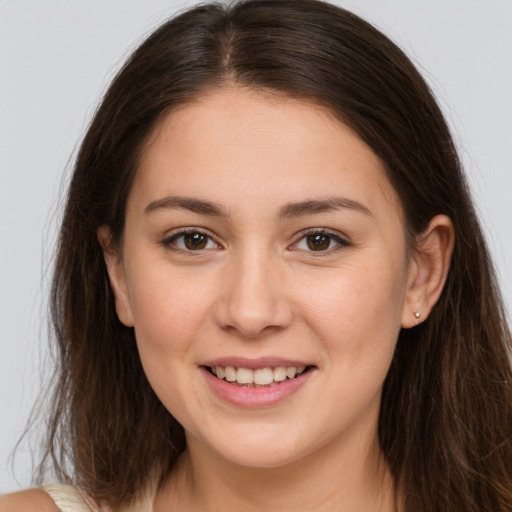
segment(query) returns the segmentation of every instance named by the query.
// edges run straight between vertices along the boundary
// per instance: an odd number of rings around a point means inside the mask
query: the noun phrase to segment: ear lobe
[[[407,293],[402,316],[402,328],[411,328],[427,318],[440,296],[448,274],[454,243],[455,234],[451,219],[445,215],[437,215],[431,220],[427,229],[416,238],[416,245],[412,250]]]
[[[97,233],[97,237],[102,249],[112,291],[114,295],[116,310],[119,319],[126,327],[133,327],[134,323],[128,294],[123,262],[119,250],[112,246],[112,238],[109,226],[103,225],[98,228]]]

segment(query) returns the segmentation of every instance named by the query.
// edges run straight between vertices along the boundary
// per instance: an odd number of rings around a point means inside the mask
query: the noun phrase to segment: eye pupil
[[[193,233],[188,233],[184,235],[184,242],[187,249],[192,250],[200,250],[205,248],[208,242],[208,236],[198,232]]]
[[[308,248],[314,251],[325,250],[329,248],[331,239],[329,236],[322,234],[316,234],[314,235],[309,235],[307,238],[307,242]]]

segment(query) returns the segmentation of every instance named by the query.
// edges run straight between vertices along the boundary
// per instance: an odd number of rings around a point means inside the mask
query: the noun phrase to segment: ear
[[[407,293],[402,316],[402,328],[408,328],[413,327],[427,318],[440,296],[448,274],[454,243],[454,229],[450,218],[445,215],[437,215],[430,222],[426,230],[416,237],[416,243],[411,253]]]
[[[128,294],[124,267],[122,257],[119,250],[112,245],[112,236],[109,226],[103,225],[97,229],[97,237],[102,249],[112,291],[114,295],[116,310],[119,319],[125,326],[130,327],[134,325],[132,312]]]

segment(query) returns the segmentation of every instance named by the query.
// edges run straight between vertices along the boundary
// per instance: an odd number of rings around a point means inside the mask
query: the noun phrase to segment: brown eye
[[[332,237],[324,234],[314,234],[306,236],[306,242],[309,249],[313,251],[321,251],[329,249],[332,241]]]
[[[222,249],[209,234],[201,231],[187,230],[186,231],[182,231],[162,241],[162,245],[170,249],[176,249],[184,251],[196,252],[205,250]]]
[[[292,245],[289,249],[305,251],[312,253],[323,253],[330,254],[338,250],[351,245],[348,241],[339,234],[324,230],[316,230],[305,234]]]
[[[190,250],[198,250],[205,249],[207,245],[209,240],[208,236],[202,233],[196,232],[191,233],[183,234],[183,241],[186,248]]]

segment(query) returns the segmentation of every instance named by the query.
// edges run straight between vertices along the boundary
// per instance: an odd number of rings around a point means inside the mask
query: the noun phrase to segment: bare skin
[[[0,496],[0,512],[26,512],[30,511],[47,512],[59,512],[59,510],[48,494],[42,490],[38,489],[29,489],[31,490],[22,491],[6,495]]]
[[[117,315],[125,325],[134,327],[144,370],[161,401],[186,429],[187,451],[156,497],[155,512],[246,510],[395,512],[394,484],[378,447],[377,430],[381,392],[400,329],[415,326],[417,309],[425,319],[443,288],[454,234],[449,219],[437,215],[412,252],[406,243],[400,203],[375,154],[349,129],[319,107],[284,97],[274,98],[235,88],[218,89],[162,119],[149,141],[128,201],[122,252],[110,249],[108,226],[98,230],[116,300]],[[257,407],[219,395],[203,368],[218,359],[227,361],[268,359],[299,360],[311,368],[307,383],[285,399]],[[320,233],[326,243],[318,250],[311,244],[311,233]],[[190,233],[202,241],[197,251]]]
[[[284,467],[277,470],[265,470],[239,467],[234,468],[224,464],[217,466],[217,471],[212,472],[191,460],[195,456],[186,453],[157,496],[154,505],[154,512],[205,511],[243,510],[250,512],[259,512],[264,510],[295,511],[337,511],[342,510],[364,512],[397,512],[397,507],[394,495],[393,480],[384,463],[375,463],[374,458],[378,451],[369,455],[365,463],[358,459],[358,473],[345,472],[339,461],[325,453],[318,453],[289,467]]]
[[[317,106],[287,98],[273,98],[233,87],[213,91],[162,119],[149,141],[127,203],[126,225],[121,252],[111,247],[109,226],[98,228],[120,321],[135,329],[139,353],[147,376],[158,397],[186,430],[187,449],[156,495],[153,512],[293,511],[338,512],[397,512],[394,483],[379,447],[377,429],[382,388],[400,329],[417,325],[416,310],[425,320],[442,291],[453,246],[453,228],[447,216],[436,216],[412,248],[407,245],[400,202],[377,157],[352,131]],[[240,389],[207,371],[208,365],[245,366],[239,360],[263,369],[263,361],[303,362],[309,370],[295,391],[270,403],[245,403]],[[55,512],[51,500],[34,490],[35,494],[8,497],[0,512],[34,509]],[[18,505],[25,499],[41,500],[37,506]]]

